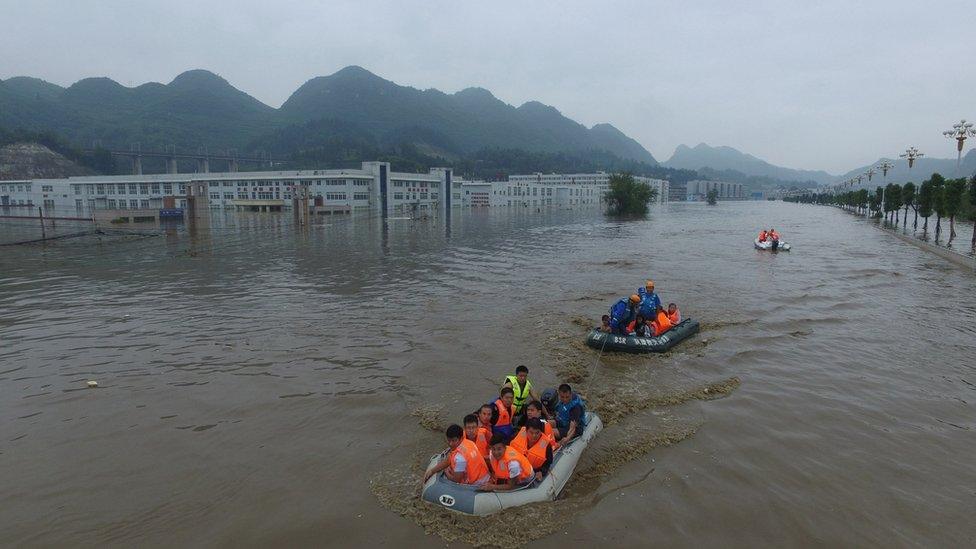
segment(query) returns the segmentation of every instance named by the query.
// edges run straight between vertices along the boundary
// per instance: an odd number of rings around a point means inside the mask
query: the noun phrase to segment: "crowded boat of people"
[[[528,368],[520,364],[513,375],[506,376],[496,398],[463,417],[461,422],[448,426],[444,433],[448,448],[431,459],[423,478],[422,499],[464,514],[486,515],[514,506],[554,499],[571,476],[580,457],[590,441],[603,427],[598,415],[586,410],[586,401],[566,383],[536,394],[528,377]]]
[[[609,314],[603,316],[601,325],[598,329],[602,332],[625,336],[652,337],[660,336],[681,322],[681,315],[675,303],[669,303],[667,309],[662,307],[660,298],[655,291],[655,285],[653,280],[648,279],[644,285],[628,298],[621,298],[611,306]]]
[[[655,282],[649,279],[634,294],[619,299],[610,308],[608,314],[603,315],[599,326],[590,331],[586,339],[586,344],[601,351],[615,351],[636,353],[663,352],[698,332],[700,327],[697,321],[683,317],[676,303],[672,302],[665,308],[655,289]]]
[[[587,425],[585,402],[568,384],[562,384],[554,391],[549,389],[540,396],[533,389],[528,377],[528,367],[521,365],[516,368],[515,374],[506,377],[495,400],[482,405],[479,409],[463,418],[460,424],[451,424],[445,432],[449,449],[440,462],[426,471],[424,481],[443,471],[445,476],[455,483],[472,485],[481,491],[495,491],[510,490],[527,485],[546,476],[552,464],[554,452],[583,433]]]

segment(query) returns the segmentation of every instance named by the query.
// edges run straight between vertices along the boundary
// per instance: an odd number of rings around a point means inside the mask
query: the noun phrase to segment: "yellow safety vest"
[[[505,378],[505,382],[510,383],[512,387],[514,395],[513,405],[514,413],[520,413],[526,401],[530,394],[531,386],[531,382],[527,379],[524,387],[520,388],[517,377],[514,375],[510,375]]]

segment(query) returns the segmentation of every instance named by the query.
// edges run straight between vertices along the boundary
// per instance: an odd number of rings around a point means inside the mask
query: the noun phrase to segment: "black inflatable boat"
[[[598,329],[593,329],[587,337],[586,342],[588,346],[606,351],[637,353],[662,352],[668,351],[677,344],[698,332],[700,327],[698,321],[690,318],[684,320],[666,332],[656,337],[622,336],[603,332]]]

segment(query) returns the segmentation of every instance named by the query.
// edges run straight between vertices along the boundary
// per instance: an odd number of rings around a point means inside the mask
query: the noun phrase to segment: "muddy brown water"
[[[337,218],[297,231],[288,215],[217,216],[208,227],[134,240],[101,239],[2,249],[0,264],[0,546],[26,546],[517,545],[564,547],[567,543],[664,546],[849,545],[865,546],[974,545],[976,497],[976,290],[976,277],[837,210],[811,206],[752,202],[666,205],[638,223],[607,220],[597,210],[475,211],[453,216],[452,222]],[[540,388],[571,378],[608,422],[559,500],[482,519],[460,517],[417,503],[419,468],[444,442],[436,431],[490,397],[503,377],[523,362]],[[702,334],[664,356],[602,356],[580,344],[588,319],[598,319],[613,298],[631,293],[649,275],[663,297],[702,321]],[[761,225],[776,227],[795,248],[789,253],[756,252],[751,240]]]

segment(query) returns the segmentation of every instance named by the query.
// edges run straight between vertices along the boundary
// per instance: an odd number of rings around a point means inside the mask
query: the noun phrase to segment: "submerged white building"
[[[72,177],[64,179],[42,179],[0,182],[0,205],[7,212],[40,208],[52,217],[129,217],[152,216],[155,211],[185,209],[191,199],[196,207],[241,211],[280,211],[307,205],[310,210],[319,213],[344,213],[363,210],[390,214],[431,211],[459,207],[487,207],[510,206],[528,207],[559,206],[568,207],[600,203],[609,186],[610,173],[513,175],[504,181],[467,181],[454,175],[452,168],[431,168],[428,173],[393,172],[386,162],[363,162],[360,169],[335,169],[243,172],[150,174]],[[667,201],[668,181],[634,177],[658,190],[657,201]]]

